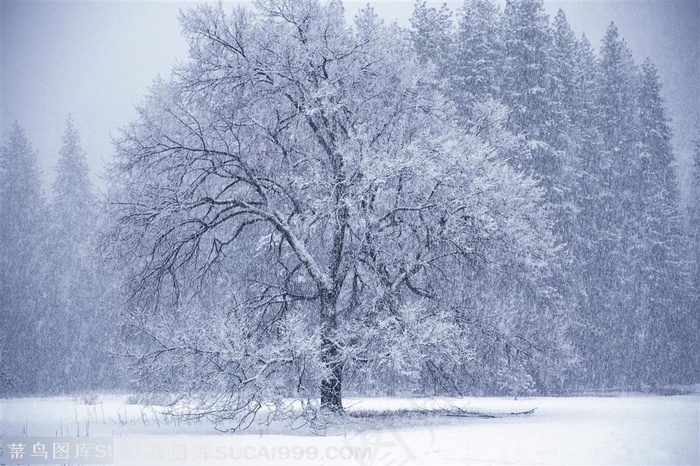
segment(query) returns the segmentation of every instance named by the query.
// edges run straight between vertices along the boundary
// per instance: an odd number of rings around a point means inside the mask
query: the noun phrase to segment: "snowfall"
[[[700,463],[700,394],[666,396],[621,395],[588,397],[468,398],[352,398],[343,400],[349,413],[365,413],[342,426],[317,430],[256,424],[240,434],[221,433],[206,421],[183,421],[169,417],[157,408],[136,404],[131,396],[110,394],[74,397],[0,399],[0,414],[4,464],[23,464],[21,460],[9,458],[8,440],[18,447],[26,439],[26,459],[31,451],[29,447],[39,441],[54,440],[109,441],[110,464],[137,465],[259,465],[276,464],[388,466],[393,465],[596,464],[620,465],[625,464],[647,465],[660,464],[691,465]],[[445,415],[445,410],[461,415]],[[437,409],[444,414],[430,414]]]

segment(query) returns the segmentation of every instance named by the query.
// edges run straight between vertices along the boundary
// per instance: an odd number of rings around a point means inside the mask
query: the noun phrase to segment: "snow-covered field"
[[[102,395],[95,398],[33,398],[0,400],[3,444],[11,437],[55,437],[89,439],[107,437],[114,438],[115,464],[142,465],[325,464],[329,465],[524,464],[662,464],[691,465],[700,463],[700,395],[670,396],[580,397],[507,399],[503,398],[421,399],[373,398],[345,400],[351,412],[398,410],[397,415],[381,416],[369,421],[354,418],[349,427],[333,429],[314,435],[303,429],[283,431],[279,427],[255,426],[242,434],[232,435],[221,434],[205,422],[179,422],[144,406],[127,403],[128,396]],[[495,414],[494,418],[417,415],[410,411],[455,407],[466,411]],[[526,411],[536,407],[534,414],[509,416],[503,414]]]

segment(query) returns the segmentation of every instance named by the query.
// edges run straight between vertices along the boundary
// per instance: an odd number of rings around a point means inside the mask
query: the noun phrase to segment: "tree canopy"
[[[480,133],[460,131],[452,105],[444,98],[430,69],[421,65],[410,44],[394,26],[385,26],[368,7],[349,26],[339,3],[299,2],[261,2],[256,10],[238,8],[228,15],[221,6],[201,6],[181,16],[190,45],[190,61],[178,68],[172,81],[157,83],[139,110],[140,117],[119,137],[113,174],[120,184],[113,199],[116,255],[127,259],[131,268],[132,323],[143,332],[151,369],[157,372],[186,358],[196,359],[197,381],[217,390],[214,400],[200,400],[202,412],[211,412],[225,393],[223,413],[235,417],[241,410],[289,395],[321,396],[321,407],[340,411],[342,374],[376,374],[380,368],[405,376],[425,374],[448,377],[473,360],[478,333],[488,334],[505,355],[503,361],[521,368],[533,353],[549,354],[563,342],[562,325],[547,306],[516,316],[506,313],[494,319],[473,300],[486,275],[497,281],[515,275],[532,284],[547,276],[558,251],[539,187],[504,162],[498,104],[484,107]],[[173,319],[186,328],[172,330]]]

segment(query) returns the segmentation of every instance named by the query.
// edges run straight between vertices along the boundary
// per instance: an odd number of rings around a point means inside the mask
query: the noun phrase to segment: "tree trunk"
[[[321,409],[336,413],[343,413],[342,398],[342,377],[343,363],[338,359],[339,353],[337,346],[328,339],[324,338],[322,344],[322,360],[324,364],[329,370],[328,374],[321,382]]]
[[[320,385],[321,399],[321,409],[327,411],[335,413],[343,413],[342,398],[342,377],[343,363],[339,349],[333,338],[333,334],[337,326],[335,310],[336,300],[332,293],[324,293],[321,298],[321,335],[322,339],[321,348],[321,361],[327,369],[327,374],[322,380]]]

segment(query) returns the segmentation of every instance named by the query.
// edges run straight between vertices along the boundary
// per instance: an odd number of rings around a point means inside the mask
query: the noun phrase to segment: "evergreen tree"
[[[78,248],[79,242],[87,242],[90,237],[89,232],[93,229],[95,220],[95,202],[89,177],[89,171],[85,152],[81,146],[79,134],[70,115],[66,123],[66,127],[56,169],[56,179],[53,186],[54,196],[53,205],[54,225],[64,241],[73,239],[76,244],[71,244],[73,260],[79,260],[78,256],[87,252]]]
[[[579,298],[580,262],[576,261],[574,253],[578,238],[577,221],[581,208],[580,201],[582,197],[582,159],[587,148],[581,141],[582,134],[576,120],[579,110],[577,100],[581,97],[577,92],[578,80],[580,73],[578,59],[579,45],[567,21],[563,11],[559,9],[551,28],[552,41],[548,92],[551,106],[551,120],[546,122],[549,132],[546,136],[549,149],[553,155],[552,160],[556,165],[544,173],[551,175],[549,199],[557,218],[557,233],[569,250],[569,261],[564,269],[557,285],[567,299],[569,309],[575,308]],[[580,66],[589,66],[587,62]]]
[[[585,36],[577,42],[561,9],[549,25],[541,0],[508,1],[501,17],[491,1],[468,0],[459,18],[457,34],[441,36],[443,41],[452,37],[456,44],[441,47],[454,53],[454,67],[441,66],[440,70],[449,83],[448,90],[467,129],[481,131],[482,122],[473,120],[474,112],[486,98],[496,97],[508,105],[508,129],[521,140],[510,152],[513,166],[542,180],[558,237],[567,245],[570,255],[549,284],[564,295],[563,308],[575,307],[574,329],[583,364],[575,379],[578,384],[605,388],[654,386],[683,379],[697,359],[689,348],[698,340],[684,329],[695,328],[696,316],[688,310],[687,281],[682,272],[678,185],[674,174],[671,138],[656,71],[650,61],[638,68],[614,24],[609,27],[597,59]],[[424,6],[413,26],[437,35],[440,25],[436,11],[429,15]],[[443,64],[445,58],[436,59],[423,38],[424,59]],[[497,37],[493,37],[494,21],[501,19]],[[526,297],[517,287],[509,292]]]
[[[604,314],[596,312],[608,286],[607,278],[600,272],[599,265],[605,258],[599,248],[599,239],[604,236],[605,223],[600,221],[599,214],[605,205],[600,196],[603,174],[600,164],[600,154],[602,150],[602,137],[598,129],[597,106],[601,83],[599,64],[591,45],[585,36],[578,42],[574,55],[574,86],[573,101],[570,113],[572,132],[567,153],[568,165],[574,170],[568,178],[573,186],[571,209],[573,213],[572,231],[567,243],[573,258],[571,269],[575,307],[575,339],[582,361],[581,366],[574,375],[571,383],[585,385],[596,383],[594,366],[606,327],[602,318]]]
[[[423,62],[431,62],[440,69],[442,74],[452,67],[452,32],[453,28],[451,11],[444,3],[439,9],[428,7],[425,0],[416,0],[413,13],[410,21],[412,28],[410,32],[413,45],[418,56]]]
[[[501,38],[504,44],[503,79],[501,99],[510,108],[509,129],[522,138],[522,145],[511,157],[516,168],[534,176],[541,181],[548,202],[553,209],[556,220],[556,232],[563,240],[567,214],[564,210],[565,192],[568,188],[564,178],[564,143],[559,141],[567,131],[565,118],[560,126],[556,117],[566,114],[565,101],[560,102],[557,106],[556,98],[565,98],[563,89],[557,89],[558,95],[551,95],[558,82],[555,78],[553,56],[554,46],[547,15],[545,14],[542,0],[508,1],[502,17]]]
[[[564,12],[560,9],[554,19],[552,26],[551,77],[549,84],[550,97],[552,101],[551,128],[551,134],[548,139],[555,150],[562,151],[569,151],[572,142],[574,118],[573,117],[577,109],[575,107],[577,62],[576,64],[578,43],[568,23]]]
[[[45,365],[43,376],[45,389],[55,391],[73,391],[104,386],[108,362],[107,350],[113,330],[112,323],[105,311],[105,273],[96,256],[96,226],[97,222],[96,201],[92,191],[86,155],[81,145],[78,132],[70,116],[67,121],[56,169],[56,179],[53,186],[54,198],[51,207],[51,228],[50,253],[47,258],[51,275],[51,309],[47,314],[45,349],[49,363]]]
[[[694,142],[693,161],[693,174],[691,184],[691,196],[690,200],[688,229],[689,234],[691,256],[690,265],[690,270],[694,293],[692,293],[696,303],[700,304],[700,205],[700,126],[697,132],[697,138]],[[696,305],[695,310],[700,309],[700,305]]]
[[[666,115],[656,68],[648,59],[641,68],[638,102],[638,131],[639,139],[636,151],[638,162],[633,165],[637,170],[635,183],[637,204],[635,208],[637,224],[631,234],[636,236],[631,252],[637,280],[634,296],[636,306],[645,316],[640,319],[637,331],[638,347],[634,354],[638,361],[636,368],[643,383],[655,385],[678,381],[676,372],[688,369],[684,361],[692,360],[693,354],[684,354],[683,348],[687,346],[686,330],[689,320],[688,302],[684,295],[688,285],[681,258],[683,243],[683,235],[680,214],[680,193],[673,165],[675,160],[671,143],[671,132]]]
[[[510,109],[509,128],[522,139],[520,147],[512,153],[511,160],[516,168],[537,178],[544,189],[549,211],[554,220],[555,234],[563,246],[572,242],[574,216],[576,212],[575,201],[577,158],[570,156],[570,139],[573,132],[570,115],[573,98],[573,57],[576,44],[563,13],[559,14],[552,30],[541,0],[508,1],[501,20],[501,39],[504,45],[501,98]],[[572,258],[568,249],[562,248],[561,263],[548,282],[548,287],[556,291],[562,298],[559,304],[567,320],[576,300]],[[524,305],[537,305],[535,300]],[[524,297],[533,295],[525,292]]]
[[[469,124],[473,117],[473,108],[476,102],[498,97],[500,93],[500,71],[502,67],[503,47],[498,29],[499,11],[495,4],[490,0],[465,0],[464,4],[458,19],[458,28],[455,40],[453,61],[454,65],[454,71],[450,77],[450,84],[449,88],[450,96],[458,108],[460,116]]]
[[[611,206],[621,207],[619,211],[609,214],[621,215],[625,211],[629,212],[631,207],[632,179],[628,176],[631,168],[629,163],[634,160],[634,150],[636,146],[637,84],[636,80],[638,73],[630,51],[624,40],[619,38],[617,27],[611,23],[603,40],[600,63],[601,69],[597,107],[598,125],[602,137],[603,147],[598,161],[601,169],[606,175],[602,181],[608,194],[614,197],[620,203],[610,202]],[[611,216],[610,221],[615,220]]]
[[[591,200],[594,214],[591,219],[593,226],[591,270],[594,274],[589,284],[589,312],[598,332],[596,339],[587,350],[590,373],[594,375],[593,384],[608,388],[628,385],[634,377],[634,372],[626,359],[635,346],[636,325],[642,317],[633,317],[635,310],[628,305],[634,298],[635,273],[631,251],[635,221],[635,163],[637,99],[637,69],[624,40],[620,39],[615,25],[611,24],[603,40],[600,63],[600,82],[596,105],[596,123],[601,139],[600,150],[592,155],[596,195]]]
[[[36,155],[20,126],[15,122],[5,146],[1,149],[0,166],[0,330],[2,347],[0,351],[0,393],[27,393],[37,390],[36,333],[43,323],[41,316],[44,291],[40,273],[45,239],[45,200],[41,189],[40,174],[36,164]]]
[[[550,139],[550,129],[548,123],[552,121],[552,105],[548,91],[551,86],[551,57],[552,39],[549,33],[548,17],[545,13],[542,0],[530,0],[512,1],[507,2],[502,18],[501,31],[505,52],[503,78],[502,101],[511,108],[510,128],[517,133],[522,133],[526,140],[537,143],[546,142]],[[542,175],[543,170],[538,170],[537,160],[528,168],[533,168]]]
[[[690,287],[687,296],[690,303],[688,319],[690,323],[686,325],[686,332],[689,352],[691,364],[689,370],[689,374],[700,374],[700,355],[697,350],[700,345],[697,329],[700,328],[700,127],[699,125],[693,149],[693,161],[690,202],[688,212],[688,242],[687,246],[689,253],[688,269],[690,277]],[[690,383],[697,383],[697,375],[695,379],[691,379]]]

